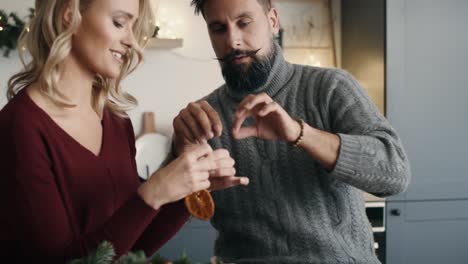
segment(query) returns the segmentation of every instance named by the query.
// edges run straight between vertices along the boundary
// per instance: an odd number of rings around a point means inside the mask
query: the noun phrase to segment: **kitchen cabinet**
[[[387,0],[387,116],[401,136],[411,161],[413,176],[409,190],[403,195],[389,198],[394,201],[400,200],[463,199],[468,198],[468,178],[466,174],[468,170],[468,123],[466,117],[468,113],[468,88],[468,51],[468,35],[465,28],[468,23],[468,0],[448,0],[444,1],[428,0]]]
[[[158,254],[170,260],[174,260],[179,259],[184,252],[192,263],[207,263],[214,254],[214,244],[216,237],[216,230],[211,226],[210,222],[202,221],[192,217],[186,225],[167,243],[158,251]]]
[[[386,264],[438,264],[442,263],[459,264],[466,264],[468,259],[468,200],[455,200],[451,201],[427,201],[409,202],[393,201],[387,202],[386,211]]]
[[[386,208],[386,264],[411,264],[415,263],[434,264],[446,263],[455,264],[467,263],[468,255],[468,138],[467,105],[468,63],[468,35],[465,28],[468,23],[468,1],[462,0],[387,0],[386,69],[386,95],[387,117],[401,136],[412,166],[412,178],[408,191],[404,194],[388,198]]]

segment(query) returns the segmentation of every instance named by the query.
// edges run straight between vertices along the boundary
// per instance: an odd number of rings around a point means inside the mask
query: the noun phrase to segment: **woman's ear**
[[[74,3],[73,4],[73,0],[69,0],[65,5],[62,11],[62,21],[64,28],[68,28],[71,22],[72,22],[73,16],[72,7]]]

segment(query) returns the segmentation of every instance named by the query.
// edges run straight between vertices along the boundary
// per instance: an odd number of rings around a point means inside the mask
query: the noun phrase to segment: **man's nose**
[[[234,28],[230,28],[227,33],[226,44],[230,49],[240,49],[242,46],[242,36],[240,32]]]

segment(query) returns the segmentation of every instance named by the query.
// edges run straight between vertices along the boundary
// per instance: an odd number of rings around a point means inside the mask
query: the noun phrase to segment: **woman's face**
[[[81,24],[73,37],[71,55],[85,68],[93,74],[98,74],[106,78],[117,78],[121,71],[121,67],[125,60],[127,55],[136,42],[132,28],[139,14],[139,0],[93,0],[91,4],[83,11]]]

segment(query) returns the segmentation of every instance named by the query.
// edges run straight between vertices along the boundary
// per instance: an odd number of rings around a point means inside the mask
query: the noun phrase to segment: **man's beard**
[[[273,62],[277,52],[273,44],[271,50],[266,56],[260,56],[256,54],[260,49],[252,51],[238,50],[234,50],[223,58],[219,59],[220,61],[222,73],[226,83],[231,89],[241,92],[251,92],[263,86],[267,81],[271,71]],[[241,55],[252,58],[251,63],[237,64],[233,64],[234,57]]]

